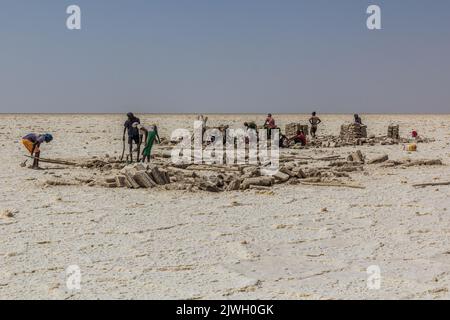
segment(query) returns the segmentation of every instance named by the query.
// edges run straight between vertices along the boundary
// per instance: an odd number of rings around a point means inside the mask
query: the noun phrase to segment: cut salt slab
[[[147,188],[151,188],[155,186],[156,184],[151,179],[145,171],[139,171],[141,172],[137,172],[133,177],[133,178],[137,183],[140,187]]]
[[[131,188],[138,189],[140,187],[138,183],[134,180],[133,176],[128,173],[125,173],[125,175],[128,187],[129,186],[131,186]]]
[[[369,161],[368,164],[373,164],[382,163],[388,161],[389,159],[388,155],[383,155],[378,157],[377,157]]]
[[[122,175],[118,175],[120,176],[116,176],[116,183],[118,187],[125,187],[126,185],[126,177]]]
[[[226,190],[228,191],[232,191],[239,190],[240,188],[240,184],[241,184],[239,179],[234,179],[234,180],[230,182],[231,183],[227,186]]]
[[[274,175],[274,178],[279,182],[285,182],[289,180],[290,176],[287,174],[280,171]]]
[[[164,173],[160,171],[158,167],[153,167],[151,170],[151,176],[155,182],[159,185],[165,185],[166,183],[166,178]]]
[[[274,181],[274,178],[268,176],[264,176],[262,177],[248,178],[244,179],[242,183],[241,184],[241,188],[245,190],[246,189],[247,189],[252,185],[268,186],[272,186]]]

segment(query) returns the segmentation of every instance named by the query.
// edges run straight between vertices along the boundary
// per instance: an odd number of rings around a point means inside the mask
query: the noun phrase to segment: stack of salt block
[[[285,125],[285,133],[287,137],[291,137],[296,135],[298,131],[303,131],[305,135],[308,135],[309,131],[309,126],[307,125],[303,125],[299,123],[290,123]]]
[[[341,127],[340,138],[344,140],[355,140],[363,138],[367,138],[367,126],[356,123],[351,123],[353,124],[343,124]]]
[[[388,132],[387,137],[389,138],[396,139],[396,140],[400,139],[399,130],[399,125],[394,125],[390,124],[388,128]]]

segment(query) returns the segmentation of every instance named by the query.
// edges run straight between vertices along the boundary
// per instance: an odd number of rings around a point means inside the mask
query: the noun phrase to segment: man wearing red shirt
[[[275,119],[271,116],[273,115],[269,113],[266,119],[264,126],[269,129],[275,129],[277,128],[275,124]]]
[[[295,137],[294,136],[294,141],[295,143],[299,143],[303,146],[307,145],[306,144],[306,137],[303,131],[297,131],[297,133]]]

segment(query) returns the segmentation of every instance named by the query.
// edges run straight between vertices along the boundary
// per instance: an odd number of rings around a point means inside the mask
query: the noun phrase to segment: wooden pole
[[[79,165],[76,163],[71,162],[62,160],[56,160],[52,159],[40,158],[32,156],[25,155],[25,157],[33,159],[36,159],[40,161],[40,162],[56,164],[64,165],[77,166]]]
[[[436,186],[443,186],[450,185],[450,181],[448,182],[442,182],[428,183],[414,184],[413,187],[419,187]]]
[[[303,185],[319,186],[336,187],[344,187],[360,189],[365,189],[365,187],[363,186],[357,185],[353,185],[340,183],[336,183],[318,182],[307,182],[301,181],[299,182]]]

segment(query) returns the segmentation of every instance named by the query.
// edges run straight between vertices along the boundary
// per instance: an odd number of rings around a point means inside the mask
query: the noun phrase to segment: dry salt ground
[[[25,153],[19,141],[28,132],[51,132],[56,137],[53,143],[43,146],[43,157],[65,158],[121,155],[121,132],[124,119],[123,115],[0,115],[0,213],[0,299],[165,299],[355,299],[359,298],[448,299],[450,283],[450,186],[414,188],[414,183],[450,181],[450,115],[363,115],[369,134],[385,135],[389,123],[399,123],[401,137],[416,128],[422,136],[436,138],[436,143],[420,144],[417,153],[407,153],[398,145],[358,147],[369,159],[387,153],[391,159],[441,159],[446,166],[391,168],[374,165],[360,173],[352,174],[353,181],[367,188],[354,189],[297,185],[278,185],[270,192],[240,191],[215,194],[200,192],[116,189],[79,186],[43,186],[41,182],[49,177],[71,177],[84,174],[83,169],[50,169],[34,171],[19,167]],[[146,124],[158,123],[162,137],[176,128],[192,128],[195,115],[145,115],[140,118]],[[351,115],[323,115],[318,134],[339,134],[341,124],[351,119]],[[264,115],[209,115],[211,125],[226,123],[236,125],[253,120],[263,123]],[[301,150],[305,156],[349,155],[356,147]],[[379,290],[367,288],[370,266],[377,266],[381,273]],[[275,115],[278,124],[308,120],[306,115]]]

